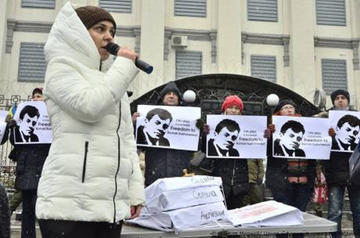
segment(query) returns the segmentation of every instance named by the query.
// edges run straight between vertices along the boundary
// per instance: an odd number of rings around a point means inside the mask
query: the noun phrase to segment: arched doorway
[[[278,95],[280,99],[285,98],[291,98],[298,106],[299,113],[300,113],[304,116],[311,116],[321,111],[318,108],[306,99],[293,91],[277,84],[264,80],[248,76],[233,74],[204,74],[180,79],[175,81],[181,92],[183,92],[190,89],[196,92],[197,100],[190,106],[201,106],[203,115],[208,114],[216,114],[220,113],[220,107],[222,102],[225,97],[231,94],[235,94],[239,96],[243,99],[245,107],[244,114],[251,115],[270,115],[272,109],[266,104],[265,100],[268,95],[273,93]],[[165,85],[162,85],[152,90],[135,100],[131,104],[131,108],[134,113],[138,104],[156,104],[159,97],[159,93]]]

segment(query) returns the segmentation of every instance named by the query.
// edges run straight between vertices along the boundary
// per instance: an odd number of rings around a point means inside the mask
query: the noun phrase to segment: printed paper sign
[[[193,151],[198,151],[199,135],[200,131],[196,126],[196,120],[201,117],[201,109],[198,107],[165,106],[159,106],[139,105],[137,110],[140,114],[136,122],[136,139],[137,145],[151,147],[157,147]]]
[[[331,138],[328,134],[329,126],[328,119],[322,118],[291,117],[286,116],[273,116],[273,121],[276,130],[273,135],[273,156],[276,157],[290,158],[305,159],[312,159],[325,160],[329,159],[331,146]]]
[[[0,142],[1,142],[5,133],[6,125],[6,124],[5,120],[7,115],[8,115],[8,111],[0,110]]]
[[[207,123],[210,128],[210,132],[207,138],[206,156],[210,158],[253,158],[257,159],[262,158],[266,159],[266,154],[267,140],[264,136],[264,132],[266,128],[266,116],[249,116],[227,115],[207,115]]]
[[[353,152],[356,146],[359,142],[360,137],[359,133],[360,129],[360,112],[350,111],[330,110],[329,113],[330,126],[335,130],[336,135],[332,139],[332,151]]]
[[[17,122],[17,126],[13,129],[14,131],[14,137],[15,144],[35,144],[52,143],[52,130],[49,117],[47,111],[45,103],[41,101],[27,101],[19,104],[15,113],[14,118]]]

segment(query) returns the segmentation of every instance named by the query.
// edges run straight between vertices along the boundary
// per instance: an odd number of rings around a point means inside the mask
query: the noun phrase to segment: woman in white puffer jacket
[[[45,100],[53,129],[53,141],[43,169],[39,184],[36,211],[43,238],[62,237],[108,237],[120,237],[121,221],[125,218],[138,216],[144,200],[144,191],[143,178],[140,170],[133,133],[129,104],[126,91],[138,72],[134,64],[137,55],[130,49],[123,47],[119,50],[116,59],[105,73],[103,62],[110,57],[103,47],[113,40],[116,28],[115,21],[107,11],[98,7],[88,6],[75,9],[68,2],[60,11],[53,25],[45,46],[45,55],[48,63],[45,81]]]

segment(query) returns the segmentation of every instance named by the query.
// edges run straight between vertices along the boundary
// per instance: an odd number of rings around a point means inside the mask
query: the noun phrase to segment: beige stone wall
[[[360,70],[354,68],[353,60],[355,56],[359,57],[359,47],[350,48],[346,46],[334,47],[314,47],[314,37],[338,40],[346,42],[360,38],[360,2],[356,0],[345,0],[347,18],[345,27],[324,26],[316,24],[315,0],[278,0],[278,22],[259,22],[247,20],[247,0],[225,0],[208,0],[206,17],[184,17],[174,16],[174,0],[132,0],[132,13],[128,14],[112,13],[118,25],[125,33],[117,36],[116,41],[120,44],[139,50],[141,58],[154,65],[154,71],[150,76],[142,72],[131,86],[135,98],[162,84],[175,79],[175,56],[176,48],[172,47],[169,41],[169,34],[179,34],[188,35],[188,46],[183,50],[202,52],[202,73],[233,73],[250,75],[250,56],[255,54],[275,56],[277,67],[277,84],[290,88],[311,101],[315,88],[322,88],[321,59],[325,58],[346,60],[347,66],[348,88],[352,97],[352,103],[359,108],[360,104],[360,85],[359,80]],[[15,30],[9,35],[7,23],[9,19],[17,22],[36,23],[52,23],[58,11],[67,0],[57,0],[55,9],[39,9],[21,8],[21,1],[1,0],[0,8],[0,94],[4,94],[8,97],[14,94],[21,95],[26,98],[34,87],[42,84],[17,82],[20,42],[46,42],[47,33],[38,32],[34,26],[33,32],[26,32],[22,30]],[[289,64],[287,67],[284,60],[285,45],[276,43],[252,43],[241,34],[256,35],[266,39],[269,35],[276,36],[280,39],[284,37],[291,37],[288,48]],[[76,6],[87,5],[97,5],[99,0],[71,0]],[[6,53],[6,45],[8,41],[12,41],[11,53]],[[216,40],[211,40],[210,32],[216,32]]]

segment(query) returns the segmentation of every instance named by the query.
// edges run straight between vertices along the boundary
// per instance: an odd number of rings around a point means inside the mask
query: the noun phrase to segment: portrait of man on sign
[[[137,134],[137,144],[153,145],[160,146],[170,146],[169,140],[165,136],[166,132],[169,127],[172,120],[172,115],[167,110],[159,108],[155,108],[148,112],[145,119],[144,125],[138,127]]]

